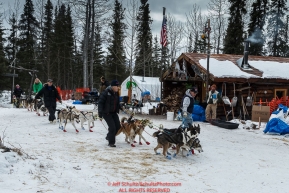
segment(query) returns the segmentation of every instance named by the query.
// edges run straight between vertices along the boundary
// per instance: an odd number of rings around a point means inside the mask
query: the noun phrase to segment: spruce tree
[[[4,46],[5,39],[4,36],[4,30],[2,24],[3,26],[2,21],[3,21],[2,19],[2,15],[0,15],[0,75],[6,72],[6,63],[7,61],[5,57]],[[5,79],[1,78],[0,81],[0,85],[3,86],[4,86],[4,82],[7,82],[7,79]],[[2,88],[4,87],[0,88],[0,89],[4,89]]]
[[[196,36],[195,42],[195,46],[193,47],[195,47],[194,52],[197,53],[206,53],[207,47],[207,40],[205,39],[199,39],[199,36]]]
[[[53,67],[51,75],[54,80],[55,84],[61,87],[61,89],[68,89],[73,87],[73,81],[75,76],[79,76],[79,71],[76,71],[74,58],[74,40],[73,36],[74,36],[72,20],[70,7],[66,8],[66,7],[63,3],[55,13],[54,30],[53,38],[52,51]]]
[[[249,36],[248,40],[251,44],[249,52],[250,55],[263,55],[263,47],[265,42],[265,38],[263,33],[265,22],[266,15],[268,10],[268,0],[256,0],[252,5],[252,9],[250,15],[250,21],[248,31]]]
[[[94,76],[96,81],[94,82],[99,82],[101,76],[104,76],[104,64],[105,66],[104,59],[104,52],[102,49],[101,31],[101,28],[98,23],[96,26],[95,36],[94,45]],[[99,88],[99,85],[95,84],[94,87],[95,88]]]
[[[159,77],[161,74],[161,51],[160,44],[158,40],[158,39],[157,35],[154,39],[153,48],[153,53],[151,67],[151,73],[152,71],[151,76],[154,77]]]
[[[162,54],[161,55],[160,67],[162,71],[162,74],[168,70],[170,66],[170,51],[168,47],[168,46],[164,47],[163,48],[161,51]],[[168,44],[169,46],[169,41]]]
[[[152,37],[151,28],[152,20],[150,16],[150,11],[149,7],[148,0],[141,0],[141,4],[139,8],[139,12],[137,18],[138,25],[137,30],[137,34],[136,55],[136,59],[135,63],[134,72],[135,75],[144,76],[144,69],[146,72],[145,76],[148,76],[148,67],[150,66],[150,62],[152,55]]]
[[[5,46],[5,51],[7,55],[9,63],[10,63],[15,59],[17,47],[17,27],[18,29],[15,13],[12,13],[11,17],[10,17],[8,22],[11,27],[9,30],[10,32],[10,34],[7,39],[8,41],[6,48]]]
[[[124,13],[125,9],[123,8],[121,3],[117,0],[115,0],[113,13],[112,20],[109,25],[111,29],[112,32],[111,37],[111,41],[108,48],[108,54],[106,67],[107,75],[106,79],[109,80],[116,79],[121,82],[122,81],[127,77],[126,63],[126,59],[124,46],[125,34],[126,25],[124,22]]]
[[[230,15],[228,27],[226,32],[226,36],[224,42],[224,53],[227,54],[243,54],[244,52],[243,41],[244,43],[244,29],[242,16],[247,13],[245,6],[246,6],[246,0],[239,1],[233,0],[229,0],[230,6]]]
[[[270,3],[269,9],[268,28],[267,26],[268,36],[269,39],[268,44],[269,54],[275,56],[286,56],[288,48],[286,44],[286,32],[285,13],[286,13],[288,9],[286,5],[287,1],[288,0],[271,0],[271,5]]]
[[[76,70],[74,59],[74,30],[71,13],[71,9],[69,5],[68,4],[67,10],[65,16],[65,25],[66,23],[65,32],[65,62],[67,65],[68,69],[72,69],[70,71],[65,68],[64,71],[65,73],[66,71],[66,79],[64,83],[65,87],[65,89],[70,89],[73,87],[74,81],[71,80],[71,77],[78,76],[79,71]]]
[[[50,0],[47,0],[47,3],[45,4],[44,23],[43,32],[42,30],[43,38],[43,44],[42,48],[43,64],[42,69],[44,72],[44,80],[45,80],[51,77],[52,75],[51,71],[52,65],[51,66],[52,58],[52,53],[53,33],[53,6]]]
[[[64,77],[62,75],[62,67],[64,67],[65,68],[63,51],[65,48],[64,43],[65,37],[64,33],[65,25],[65,14],[66,10],[65,5],[61,4],[60,7],[56,7],[55,10],[54,29],[53,39],[52,52],[52,57],[53,61],[51,63],[53,66],[50,78],[54,79],[54,82],[58,85],[61,83]]]
[[[32,0],[26,0],[23,13],[19,22],[19,32],[20,30],[19,39],[17,45],[19,45],[19,51],[17,54],[17,66],[21,66],[28,69],[34,69],[36,66],[36,53],[35,55],[36,47],[37,31],[39,26],[37,21],[34,15],[34,6]],[[22,84],[21,85],[22,89],[27,90],[29,89],[31,80],[31,77],[26,70],[21,72],[18,72],[18,77],[19,82],[16,83]]]

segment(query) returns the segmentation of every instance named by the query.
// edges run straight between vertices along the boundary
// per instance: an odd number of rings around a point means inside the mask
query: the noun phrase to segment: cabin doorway
[[[287,89],[275,89],[275,98],[278,97],[279,99],[283,97],[285,99],[287,95]]]

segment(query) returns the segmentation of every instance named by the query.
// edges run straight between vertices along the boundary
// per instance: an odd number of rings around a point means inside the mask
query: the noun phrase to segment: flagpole
[[[207,72],[206,87],[206,93],[208,97],[209,95],[209,75],[210,77],[209,68],[210,52],[210,30],[211,32],[210,24],[210,20],[209,18],[207,22],[208,22],[207,30],[206,28],[207,33],[208,37],[207,35],[208,41],[207,60]]]
[[[163,67],[165,66],[164,55],[164,47],[162,43],[162,65],[164,66],[161,66],[161,99],[163,99]],[[163,9],[163,19],[165,16],[166,9],[164,6]]]

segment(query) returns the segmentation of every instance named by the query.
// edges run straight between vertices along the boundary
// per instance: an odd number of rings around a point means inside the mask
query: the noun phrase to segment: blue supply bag
[[[205,119],[205,110],[202,106],[198,105],[194,105],[194,107],[192,115],[193,121],[205,121],[206,117]]]

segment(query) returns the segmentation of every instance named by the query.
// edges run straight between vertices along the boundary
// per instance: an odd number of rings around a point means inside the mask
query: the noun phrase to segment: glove
[[[187,112],[184,112],[183,114],[183,118],[184,116],[186,119],[187,115]]]

